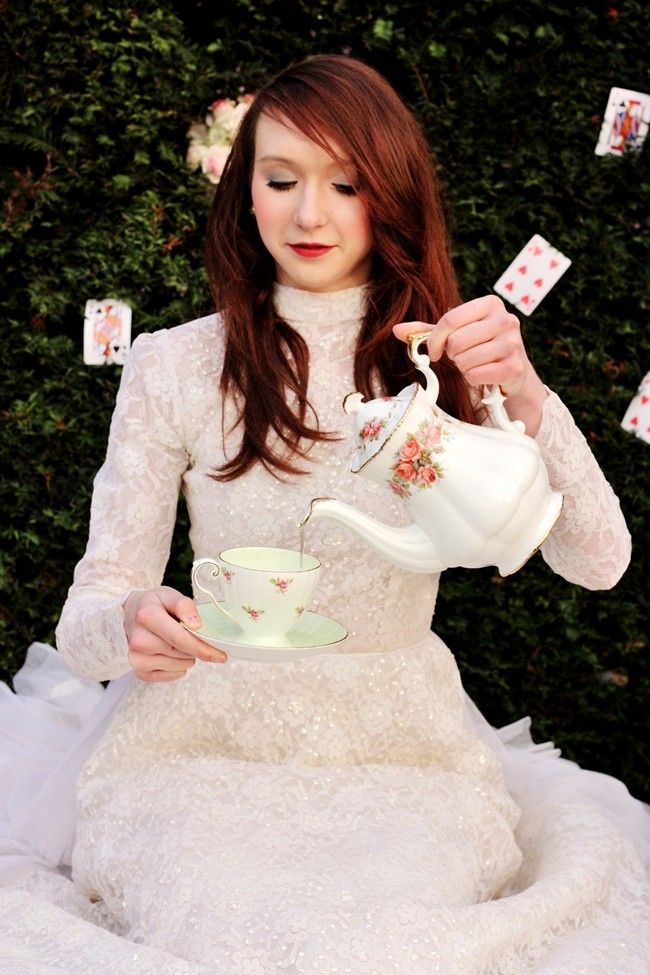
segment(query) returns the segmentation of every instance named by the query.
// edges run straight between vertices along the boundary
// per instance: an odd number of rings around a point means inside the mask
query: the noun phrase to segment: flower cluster
[[[416,433],[409,433],[398,453],[395,461],[391,468],[392,475],[388,483],[390,487],[399,497],[406,499],[410,497],[412,488],[429,488],[440,478],[444,477],[444,469],[434,455],[444,452],[443,437],[450,434],[440,425],[423,420],[418,427]]]
[[[188,131],[189,146],[186,157],[186,163],[193,170],[200,167],[211,183],[217,184],[220,179],[238,128],[244,115],[255,98],[254,94],[245,94],[238,97],[237,101],[230,99],[220,99],[211,104],[204,122],[191,125]]]
[[[359,432],[359,436],[362,440],[370,442],[377,440],[380,436],[385,425],[385,421],[373,418],[362,427]]]

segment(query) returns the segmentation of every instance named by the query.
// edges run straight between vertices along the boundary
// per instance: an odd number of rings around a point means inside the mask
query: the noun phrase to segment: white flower
[[[200,166],[203,172],[212,183],[218,183],[222,174],[224,166],[240,124],[246,112],[254,100],[255,95],[248,93],[238,97],[237,101],[230,99],[218,99],[210,105],[204,123],[194,123],[189,128],[187,134],[190,143],[186,157],[186,164],[193,170]]]
[[[201,165],[208,150],[207,146],[199,143],[190,143],[186,157],[186,163],[193,171]]]

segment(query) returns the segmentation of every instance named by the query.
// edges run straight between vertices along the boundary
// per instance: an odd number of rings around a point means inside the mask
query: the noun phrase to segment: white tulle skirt
[[[0,885],[11,884],[36,864],[69,876],[75,833],[75,785],[80,769],[109,724],[116,707],[136,678],[131,673],[104,686],[74,674],[51,646],[35,642],[28,648],[25,663],[13,680],[14,692],[0,682]],[[497,730],[491,727],[466,694],[466,725],[499,756],[507,789],[524,812],[541,802],[576,803],[595,807],[633,842],[650,877],[650,807],[631,796],[625,785],[611,776],[586,770],[563,758],[552,743],[534,744],[530,734],[530,721],[527,717]]]

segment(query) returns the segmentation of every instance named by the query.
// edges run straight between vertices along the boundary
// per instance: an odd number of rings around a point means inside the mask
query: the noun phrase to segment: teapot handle
[[[427,400],[432,407],[436,406],[439,393],[439,381],[436,375],[431,368],[429,356],[426,352],[419,352],[418,347],[428,338],[431,333],[427,332],[413,333],[408,336],[408,341],[407,348],[409,357],[419,371],[425,376],[426,382],[425,392]]]
[[[412,333],[408,338],[408,356],[425,377],[426,381],[425,393],[431,406],[436,406],[439,393],[439,382],[437,377],[430,366],[430,360],[427,352],[419,352],[418,347],[430,336],[430,332],[424,332]],[[507,397],[503,393],[499,385],[495,384],[490,387],[483,386],[483,396],[481,401],[486,407],[495,426],[503,431],[521,434],[525,433],[525,425],[522,420],[510,420],[503,405]]]

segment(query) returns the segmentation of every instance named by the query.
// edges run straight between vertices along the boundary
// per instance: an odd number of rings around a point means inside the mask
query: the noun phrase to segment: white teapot
[[[313,498],[300,526],[317,517],[329,517],[345,525],[389,560],[412,571],[432,573],[456,566],[475,568],[495,565],[503,577],[518,570],[545,540],[560,513],[564,497],[549,487],[548,475],[536,441],[526,435],[523,422],[510,420],[503,406],[505,398],[497,385],[483,401],[497,428],[465,423],[445,413],[437,404],[439,384],[428,357],[417,349],[430,333],[420,333],[409,337],[409,356],[426,379],[425,389],[415,382],[395,396],[364,402],[360,392],[349,393],[342,406],[352,416],[357,447],[351,470],[375,482],[387,485],[407,506],[414,523],[404,528],[387,526],[341,502],[328,498]]]

